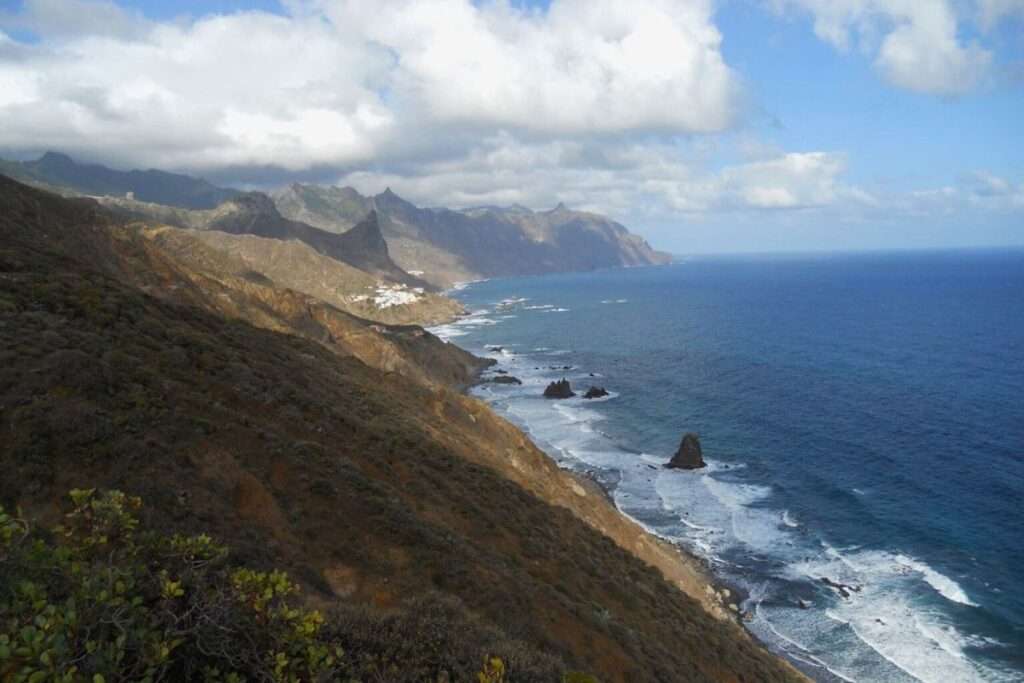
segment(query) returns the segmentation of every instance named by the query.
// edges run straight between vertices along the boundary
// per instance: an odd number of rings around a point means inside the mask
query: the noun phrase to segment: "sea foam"
[[[710,561],[725,577],[751,592],[744,606],[753,616],[748,625],[755,634],[823,681],[884,681],[893,683],[1014,680],[971,660],[964,651],[977,643],[956,629],[941,602],[953,610],[971,610],[974,604],[957,580],[910,554],[866,548],[837,548],[823,541],[804,522],[803,510],[774,505],[774,488],[750,481],[753,474],[740,463],[725,464],[709,457],[707,469],[692,472],[664,469],[669,454],[639,453],[620,446],[597,427],[606,417],[604,406],[578,398],[554,402],[540,397],[543,385],[566,374],[576,383],[603,368],[549,369],[551,356],[570,354],[570,349],[549,350],[533,339],[522,354],[495,354],[503,368],[523,381],[523,385],[488,385],[475,391],[524,430],[563,467],[595,474],[614,473],[611,495],[621,511],[655,535],[684,545]],[[461,325],[491,343],[501,344],[486,322],[470,322]],[[848,586],[846,598],[820,579]],[[554,310],[553,303],[533,307],[517,304],[521,309]],[[853,493],[867,496],[871,490],[860,488]]]

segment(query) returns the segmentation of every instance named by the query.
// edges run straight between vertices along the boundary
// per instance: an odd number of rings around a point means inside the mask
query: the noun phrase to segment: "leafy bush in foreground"
[[[76,490],[71,493],[74,508],[48,538],[31,532],[25,521],[0,513],[0,681],[90,681],[97,682],[170,680],[237,681],[310,681],[335,679],[341,652],[318,637],[324,619],[319,613],[295,607],[290,600],[296,589],[284,573],[229,568],[226,563],[227,550],[204,535],[163,537],[140,531],[133,513],[142,502],[117,491],[98,495],[94,490]]]
[[[282,571],[263,572],[229,566],[227,549],[206,536],[164,536],[139,529],[134,513],[142,502],[117,491],[99,493],[92,489],[71,492],[73,508],[51,532],[32,529],[26,521],[0,510],[0,681],[14,683],[69,682],[114,683],[120,681],[286,682],[392,680],[403,661],[366,668],[367,651],[347,656],[338,643],[347,640],[344,624],[388,632],[390,622],[349,617],[327,627],[321,613],[300,607],[296,587]],[[473,683],[502,683],[514,681],[502,659],[488,656]],[[590,677],[568,674],[565,681],[594,681]],[[447,672],[435,680],[449,680]]]

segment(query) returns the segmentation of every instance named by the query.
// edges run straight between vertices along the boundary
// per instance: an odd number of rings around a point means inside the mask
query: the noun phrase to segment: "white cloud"
[[[397,154],[443,154],[469,131],[514,130],[544,137],[643,133],[686,134],[721,130],[731,124],[738,103],[737,79],[724,62],[709,0],[638,0],[627,5],[610,0],[555,0],[547,13],[516,8],[503,1],[476,4],[468,0],[294,0],[289,16],[244,12],[161,24],[147,22],[105,0],[28,0],[20,14],[0,16],[0,27],[30,27],[44,38],[39,45],[24,45],[18,60],[0,55],[0,148],[31,150],[50,147],[114,163],[206,170],[237,166],[273,165],[291,170],[360,164]]]
[[[341,176],[337,183],[352,185],[365,193],[377,193],[387,187],[420,204],[458,206],[523,204],[536,208],[550,207],[559,202],[641,224],[648,218],[666,219],[672,215],[813,209],[840,204],[870,205],[874,200],[865,192],[842,183],[845,161],[838,155],[819,152],[782,154],[754,162],[736,163],[711,172],[703,161],[688,158],[688,148],[673,144],[583,140],[528,143],[504,134],[483,140],[465,158],[424,163],[408,173],[359,171]]]
[[[957,182],[937,187],[890,195],[884,198],[882,207],[888,216],[922,218],[940,216],[974,215],[976,219],[999,215],[1012,215],[1024,209],[1024,177],[1015,181],[984,170],[979,170],[962,176]]]
[[[844,169],[843,160],[835,155],[819,152],[815,153],[790,153],[775,159],[750,163],[726,169],[721,175],[721,181],[730,194],[743,205],[758,208],[782,209],[815,207],[830,204],[835,201],[840,191],[837,185],[837,179]]]
[[[1024,208],[1024,182],[1016,183],[987,171],[981,170],[970,174],[965,178],[958,190],[958,195],[965,198],[974,205],[992,209],[1001,210],[1017,208]]]
[[[0,14],[0,29],[37,31],[40,43],[19,43],[0,30],[0,148],[26,153],[52,149],[121,167],[155,167],[212,174],[267,167],[334,175],[369,192],[389,186],[421,204],[458,206],[519,203],[539,208],[561,202],[630,220],[687,215],[807,211],[839,207],[866,211],[897,201],[847,184],[843,155],[819,151],[788,153],[745,131],[730,145],[710,133],[730,129],[742,100],[737,75],[723,62],[712,0],[554,0],[548,11],[521,9],[504,0],[290,0],[286,17],[250,11],[162,23],[148,21],[105,0],[27,0],[20,14]],[[816,32],[839,47],[868,49],[891,81],[931,92],[958,92],[979,79],[988,55],[960,42],[947,0],[775,0],[814,12]],[[992,16],[1007,16],[1017,0],[990,0]],[[1019,187],[999,204],[1019,206]]]
[[[546,14],[520,11],[503,2],[471,4],[463,0],[398,0],[384,4],[371,0],[318,3],[335,25],[361,25],[367,38],[393,50],[398,59],[393,84],[418,107],[438,121],[485,123],[551,133],[609,132],[656,129],[690,132],[718,131],[729,125],[735,113],[737,85],[720,52],[721,36],[712,21],[711,0],[646,0],[624,3],[613,0],[555,0]]]
[[[980,24],[987,30],[993,28],[999,21],[1012,16],[1024,17],[1024,0],[978,0],[978,11]]]
[[[772,0],[777,8],[799,7],[813,15],[815,34],[843,51],[855,44],[863,51],[873,56],[875,65],[892,84],[912,91],[940,95],[955,95],[967,92],[979,85],[987,75],[993,54],[976,44],[965,42],[960,35],[960,25],[957,9],[963,4],[948,0]],[[993,6],[993,21],[1004,14],[1005,6],[1020,4],[1019,0],[980,0]]]
[[[23,0],[21,11],[16,13],[0,11],[0,25],[26,30],[43,35],[51,39],[90,35],[102,35],[117,36],[128,39],[146,30],[149,24],[139,13],[127,11],[109,0]]]

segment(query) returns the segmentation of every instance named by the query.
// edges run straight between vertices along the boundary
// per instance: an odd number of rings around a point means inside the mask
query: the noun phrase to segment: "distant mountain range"
[[[415,285],[420,279],[443,289],[457,282],[490,277],[590,270],[601,268],[668,263],[670,258],[618,223],[598,214],[571,210],[562,205],[548,211],[533,211],[524,207],[488,207],[459,210],[417,207],[389,190],[369,198],[350,188],[294,184],[267,195],[217,187],[201,179],[159,171],[118,171],[94,164],[81,164],[62,154],[48,152],[37,161],[21,162],[0,161],[0,173],[61,193],[109,197],[107,204],[148,220],[158,220],[174,226],[302,241],[320,253],[405,284]],[[346,234],[374,213],[373,225],[350,235]],[[372,254],[379,260],[372,265],[365,260]]]
[[[281,214],[328,231],[344,232],[373,210],[378,214],[382,232],[389,245],[393,259],[408,272],[422,272],[425,279],[443,287],[455,282],[489,277],[591,270],[601,268],[669,263],[671,257],[650,247],[647,242],[618,223],[598,214],[571,210],[560,204],[550,211],[533,211],[524,207],[486,207],[456,210],[441,208],[420,208],[403,199],[389,189],[373,197],[362,196],[355,189],[294,184],[271,194]]]
[[[38,160],[21,162],[0,160],[0,173],[21,181],[65,194],[108,195],[122,196],[132,192],[135,198],[141,201],[193,209],[210,209],[241,193],[237,190],[217,187],[204,180],[184,175],[155,170],[118,171],[96,164],[82,164],[63,154],[48,151]]]

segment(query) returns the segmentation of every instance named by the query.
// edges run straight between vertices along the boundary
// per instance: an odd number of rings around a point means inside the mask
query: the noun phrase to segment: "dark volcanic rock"
[[[842,598],[850,598],[850,592],[860,592],[861,587],[837,582],[827,577],[821,577],[820,581],[827,586],[831,588],[841,595]]]
[[[668,468],[691,469],[697,469],[705,467],[706,463],[703,461],[701,448],[698,436],[694,433],[687,433],[684,436],[676,453],[667,465]]]
[[[608,391],[602,387],[591,386],[584,395],[583,398],[588,399],[593,399],[608,396]]]
[[[505,374],[490,378],[491,383],[499,384],[520,385],[522,384],[521,380],[511,375]]]
[[[550,383],[545,390],[543,396],[550,399],[565,399],[570,398],[576,395],[572,390],[569,381],[563,378],[562,380]]]

